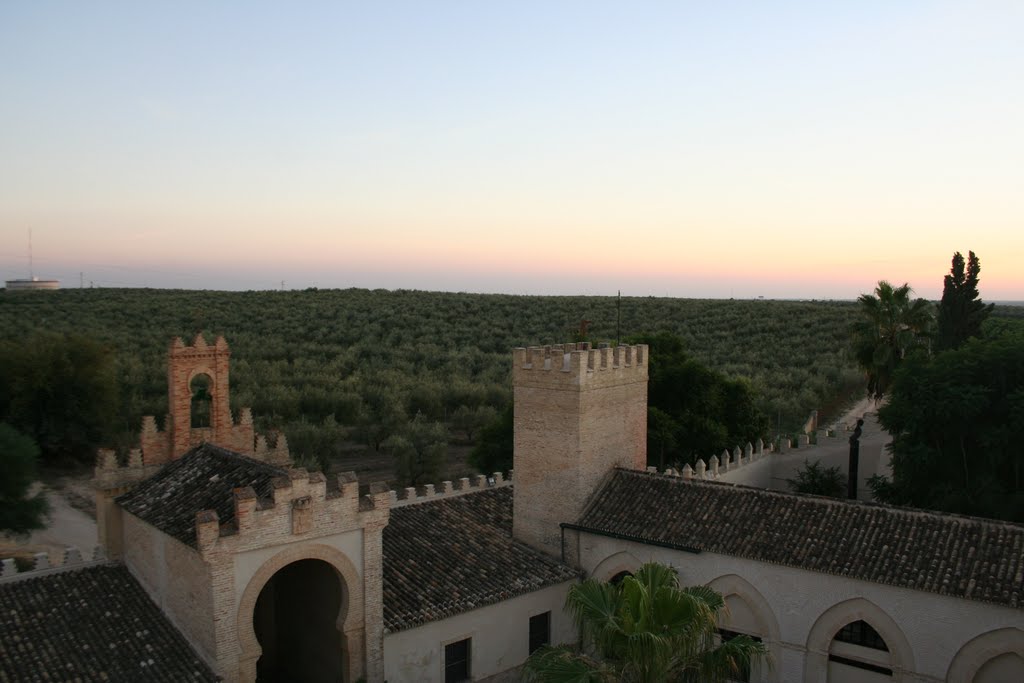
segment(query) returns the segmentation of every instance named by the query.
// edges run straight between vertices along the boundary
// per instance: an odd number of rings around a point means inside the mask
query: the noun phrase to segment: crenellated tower
[[[179,338],[174,338],[169,347],[167,359],[168,387],[168,411],[163,430],[159,430],[154,416],[144,416],[140,437],[143,464],[147,466],[160,465],[178,458],[191,448],[202,443],[210,443],[247,455],[253,455],[261,448],[255,435],[250,408],[241,408],[237,422],[233,417],[230,406],[229,363],[231,352],[225,339],[221,336],[210,346],[200,333],[189,346]],[[284,465],[288,460],[287,448],[278,436],[278,462]]]
[[[171,341],[168,352],[168,410],[162,431],[153,416],[143,416],[138,448],[132,449],[124,465],[119,463],[114,450],[99,449],[93,483],[96,491],[97,521],[100,542],[112,557],[119,557],[122,551],[121,544],[120,517],[113,500],[154,474],[167,463],[180,458],[193,447],[208,443],[275,465],[291,465],[290,455],[285,434],[276,434],[271,444],[264,436],[255,434],[250,408],[241,408],[237,422],[233,418],[230,407],[229,378],[230,348],[222,335],[210,346],[200,333],[189,346],[177,337]],[[196,420],[201,407],[203,420]]]
[[[516,538],[555,556],[561,553],[560,523],[577,521],[587,501],[605,475],[616,466],[643,470],[646,465],[648,352],[646,345],[593,349],[586,343],[514,349],[513,358],[514,418],[514,506],[513,533]]]

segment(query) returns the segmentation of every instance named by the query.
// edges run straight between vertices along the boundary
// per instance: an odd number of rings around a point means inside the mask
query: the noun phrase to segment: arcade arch
[[[750,674],[749,681],[765,681],[775,683],[780,679],[777,664],[782,660],[780,628],[777,618],[764,596],[750,583],[738,575],[731,574],[718,577],[706,585],[722,595],[726,604],[725,614],[719,624],[725,633],[739,633],[758,638],[767,645],[771,659],[769,663],[756,668]]]
[[[887,681],[907,681],[906,673],[915,671],[913,653],[908,640],[894,620],[883,610],[873,603],[863,598],[854,598],[837,604],[828,609],[817,619],[808,636],[804,680],[808,683],[838,683],[845,680],[874,680],[867,677],[873,675]],[[843,628],[861,621],[880,637],[887,650],[845,642],[844,637],[837,638]],[[843,678],[848,669],[854,668],[849,662],[864,664],[866,668],[856,669],[858,678],[854,679]],[[891,671],[891,676],[887,673],[883,674],[880,670]]]
[[[947,681],[968,681],[972,683],[995,683],[1012,680],[1024,680],[1024,630],[1013,628],[1004,628],[985,633],[967,642],[955,655],[946,677]]]
[[[602,582],[612,581],[616,579],[619,581],[626,576],[634,574],[643,564],[629,552],[622,551],[609,556],[601,561],[591,573],[591,577]]]

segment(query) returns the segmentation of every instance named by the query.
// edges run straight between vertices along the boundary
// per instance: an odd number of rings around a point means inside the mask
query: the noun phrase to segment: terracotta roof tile
[[[1024,525],[867,503],[788,493],[625,470],[616,470],[582,515],[578,527],[648,543],[679,546],[875,582],[1014,607],[1024,607]]]
[[[125,567],[117,565],[100,565],[0,583],[0,681],[105,681],[133,683],[144,681],[183,683],[188,681],[203,682],[219,680],[201,660],[145,593]]]
[[[536,550],[512,539],[512,487],[503,487],[396,508],[391,511],[390,521],[383,534],[384,568],[384,623],[388,631],[395,632],[447,617],[576,578],[579,573]]]
[[[169,463],[129,492],[118,497],[116,501],[122,508],[171,536],[191,546],[195,546],[195,516],[199,511],[216,510],[222,525],[231,523],[234,519],[233,488],[251,486],[259,498],[272,498],[272,479],[288,475],[286,470],[210,444],[204,444],[192,449],[180,458]]]

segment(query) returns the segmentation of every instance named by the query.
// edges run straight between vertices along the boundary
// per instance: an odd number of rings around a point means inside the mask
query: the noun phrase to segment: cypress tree
[[[995,304],[984,304],[979,298],[978,284],[980,271],[980,262],[973,251],[969,251],[967,264],[959,251],[954,254],[950,273],[944,277],[944,289],[938,312],[936,350],[958,349],[968,338],[981,336],[981,326]]]

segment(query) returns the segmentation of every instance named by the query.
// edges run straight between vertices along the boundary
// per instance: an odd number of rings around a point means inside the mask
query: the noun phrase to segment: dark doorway
[[[254,629],[263,652],[257,664],[257,683],[337,683],[343,681],[342,640],[338,622],[343,599],[343,586],[339,575],[331,565],[321,560],[307,559],[292,563],[279,570],[264,586],[257,601],[253,618]]]
[[[629,571],[620,571],[609,579],[609,583],[615,586],[619,586],[625,578],[633,576],[633,573]]]

